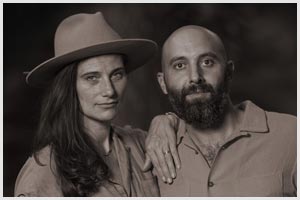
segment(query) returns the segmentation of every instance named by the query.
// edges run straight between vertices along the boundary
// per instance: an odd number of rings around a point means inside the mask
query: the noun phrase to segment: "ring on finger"
[[[165,150],[167,151],[164,151],[164,154],[165,156],[171,152],[169,150]]]

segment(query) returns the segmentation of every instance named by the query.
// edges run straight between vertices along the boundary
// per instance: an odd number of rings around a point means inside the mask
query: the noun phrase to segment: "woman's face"
[[[112,55],[103,55],[90,58],[84,60],[78,63],[77,76],[76,86],[78,97],[82,110],[83,115],[85,120],[92,120],[100,122],[107,122],[112,120],[116,115],[119,104],[124,92],[127,81],[127,78],[122,58],[120,55],[110,54]]]

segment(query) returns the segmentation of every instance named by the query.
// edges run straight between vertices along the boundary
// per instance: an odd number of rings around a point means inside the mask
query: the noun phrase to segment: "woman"
[[[159,192],[155,178],[151,172],[142,172],[144,157],[144,146],[145,135],[141,130],[112,126],[111,121],[116,115],[127,81],[127,73],[142,65],[153,56],[157,47],[153,41],[141,39],[122,39],[106,22],[101,13],[91,14],[79,14],[68,17],[58,26],[55,37],[55,57],[41,64],[28,73],[25,81],[32,86],[48,86],[47,92],[43,102],[42,111],[38,130],[35,138],[33,156],[29,158],[18,175],[15,188],[15,196],[158,196]]]

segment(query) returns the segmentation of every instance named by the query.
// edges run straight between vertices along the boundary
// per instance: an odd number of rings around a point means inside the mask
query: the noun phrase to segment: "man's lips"
[[[191,89],[189,93],[188,92],[188,96],[189,94],[202,93],[206,93],[210,92],[206,89],[200,88],[202,87],[196,87],[198,88]]]
[[[211,93],[209,92],[196,92],[186,95],[186,100],[190,102],[195,100],[198,99],[208,99],[211,95]]]

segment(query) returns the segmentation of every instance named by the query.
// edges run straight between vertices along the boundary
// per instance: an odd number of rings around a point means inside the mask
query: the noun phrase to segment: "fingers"
[[[169,147],[171,152],[172,157],[177,168],[178,169],[180,169],[181,165],[180,167],[181,163],[179,158],[178,151],[176,146],[177,145],[173,143],[169,143]],[[172,165],[173,166],[174,168],[174,165]],[[173,162],[171,163],[173,164]],[[174,170],[175,172],[175,169]]]
[[[151,146],[149,150],[149,147],[147,150],[145,163],[143,167],[143,170],[150,170],[147,168],[150,168],[149,165],[151,166],[151,161],[155,168],[159,177],[166,183],[172,183],[174,178],[176,177],[173,160],[171,154],[169,150],[163,152],[161,149],[162,148],[151,148]],[[170,174],[169,168],[172,170],[173,174],[171,172]],[[169,152],[165,154],[164,152]]]
[[[172,115],[168,114],[170,115],[167,115],[168,119],[172,120],[174,122],[173,125],[174,126],[166,126],[165,129],[165,133],[167,137],[169,147],[171,151],[172,156],[175,164],[178,169],[180,168],[180,161],[178,153],[176,144],[177,144],[176,138],[176,134],[178,127],[178,123],[179,123],[177,118]],[[173,167],[174,167],[172,163],[171,169]]]
[[[152,163],[150,158],[148,154],[146,152],[146,157],[143,168],[142,167],[142,171],[144,171],[145,172],[150,170],[152,166]]]
[[[171,154],[168,150],[167,152],[168,152],[170,153],[165,153],[164,156],[165,156],[165,160],[167,164],[168,169],[170,174],[173,179],[176,178],[176,171],[174,165],[173,159]]]
[[[158,176],[162,178],[163,182],[166,182],[167,180],[165,176],[164,176],[161,168],[157,157],[155,153],[153,151],[151,152],[146,153],[148,154],[151,160],[153,165],[154,165],[156,172],[157,170]]]
[[[172,183],[173,182],[173,178],[172,180],[171,175],[169,171],[168,165],[166,161],[164,152],[160,151],[156,151],[156,156],[157,156],[160,167],[163,174],[163,177],[165,177],[168,183]],[[167,153],[170,157],[170,152],[166,153],[167,156]]]
[[[176,177],[176,167],[180,169],[180,161],[177,150],[176,143],[176,136],[177,126],[173,119],[165,115],[160,116],[156,116],[152,121],[150,126],[148,135],[145,142],[146,146],[147,155],[146,156],[146,160],[143,168],[146,170],[150,168],[151,166],[149,159],[150,158],[158,174],[162,178],[164,182],[172,183],[172,179]]]

